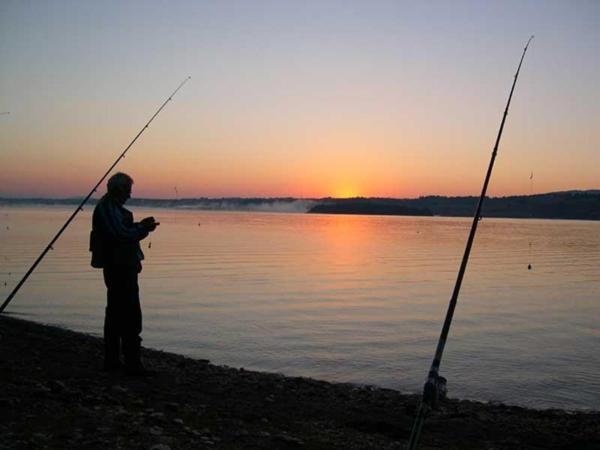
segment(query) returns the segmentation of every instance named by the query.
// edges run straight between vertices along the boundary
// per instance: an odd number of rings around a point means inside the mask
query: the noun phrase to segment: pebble
[[[285,443],[296,445],[300,445],[298,446],[304,445],[304,442],[300,439],[283,433],[276,436],[275,437],[282,441],[287,442]]]
[[[51,389],[41,384],[37,384],[34,390],[32,391],[38,396],[43,396],[51,392]]]
[[[163,429],[160,427],[151,427],[149,431],[151,435],[159,436],[163,434]]]
[[[124,393],[128,392],[128,389],[120,385],[116,385],[112,386],[111,390],[115,392]]]
[[[66,386],[64,382],[57,380],[53,380],[55,381],[51,381],[50,386],[52,390],[59,391],[59,392],[66,389]]]
[[[173,445],[174,441],[173,437],[165,435],[159,437],[159,443],[162,444],[169,446]]]
[[[150,450],[171,450],[171,447],[165,444],[156,444],[151,447]]]

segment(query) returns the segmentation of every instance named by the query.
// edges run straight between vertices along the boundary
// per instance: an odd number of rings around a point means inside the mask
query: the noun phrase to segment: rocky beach
[[[0,319],[0,449],[143,449],[162,450],[210,448],[215,449],[398,449],[405,448],[419,400],[416,396],[376,387],[341,384],[214,365],[210,362],[150,349],[143,349],[144,364],[157,373],[150,377],[131,377],[119,372],[108,373],[101,370],[102,340],[96,337],[2,315]],[[558,410],[536,410],[506,405],[448,399],[425,421],[421,449],[600,449],[600,412],[574,412]]]

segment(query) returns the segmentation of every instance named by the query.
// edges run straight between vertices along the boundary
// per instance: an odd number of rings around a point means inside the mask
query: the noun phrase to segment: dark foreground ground
[[[324,382],[212,365],[208,362],[153,350],[144,350],[146,365],[158,371],[157,376],[142,379],[98,371],[102,348],[98,338],[0,315],[0,449],[150,449],[157,450],[211,448],[228,449],[402,449],[408,439],[418,399],[390,390]],[[447,400],[439,411],[429,417],[423,430],[422,449],[458,448],[468,449],[600,449],[600,413],[573,413],[562,411],[539,411],[494,404]]]

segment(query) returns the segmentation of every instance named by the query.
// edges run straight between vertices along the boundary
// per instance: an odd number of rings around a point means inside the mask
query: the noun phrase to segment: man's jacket
[[[92,231],[90,237],[90,250],[92,254],[91,267],[100,268],[119,266],[125,268],[136,268],[141,271],[141,262],[144,258],[139,242],[149,234],[143,225],[134,222],[132,213],[117,203],[106,194],[97,204],[93,213]]]

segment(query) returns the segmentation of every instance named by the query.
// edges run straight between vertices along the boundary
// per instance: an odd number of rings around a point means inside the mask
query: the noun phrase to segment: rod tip
[[[525,46],[525,50],[527,49],[530,43],[534,38],[534,35],[531,35],[527,42]]]

